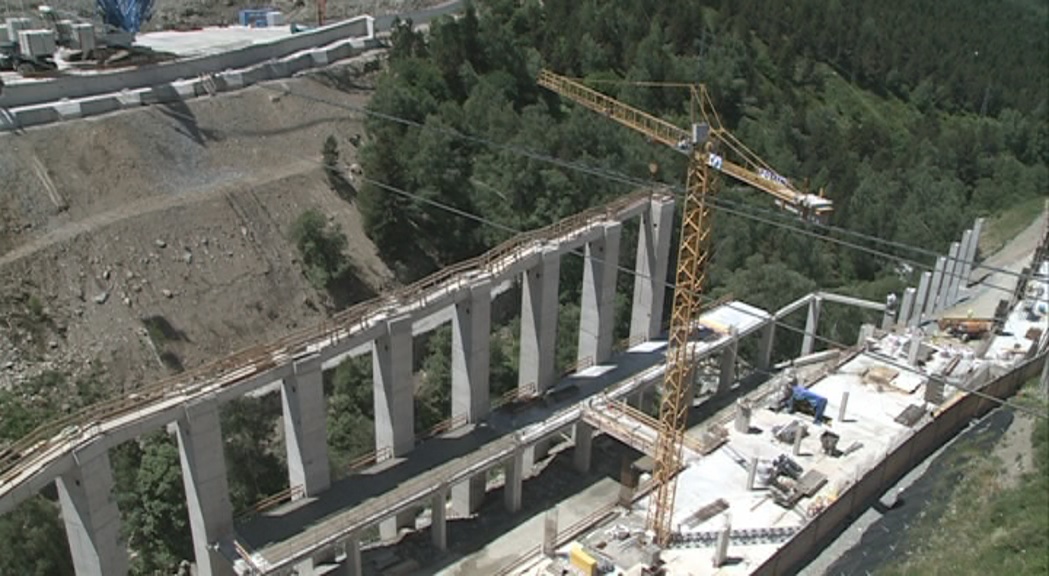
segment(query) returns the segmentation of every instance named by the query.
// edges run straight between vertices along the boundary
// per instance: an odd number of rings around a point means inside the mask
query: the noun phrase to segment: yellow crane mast
[[[656,493],[648,512],[647,527],[654,532],[656,543],[663,547],[670,541],[677,474],[681,466],[683,437],[688,409],[688,395],[694,365],[693,348],[687,344],[700,314],[701,294],[706,279],[711,234],[712,202],[717,190],[716,172],[720,172],[773,196],[777,205],[810,221],[825,221],[832,210],[832,202],[820,195],[799,191],[724,129],[704,85],[676,84],[691,89],[693,129],[686,130],[594,90],[575,80],[541,69],[537,79],[538,84],[565,98],[601,114],[658,142],[690,155],[670,326],[653,477],[656,484]]]

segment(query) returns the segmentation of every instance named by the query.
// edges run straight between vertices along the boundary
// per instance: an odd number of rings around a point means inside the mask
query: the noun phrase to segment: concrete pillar
[[[592,448],[593,430],[592,426],[580,419],[575,425],[575,430],[574,434],[575,440],[575,444],[573,458],[573,463],[577,472],[586,474],[590,471],[592,456]]]
[[[728,392],[736,379],[736,364],[738,344],[738,338],[735,333],[735,328],[733,327],[732,341],[722,350],[720,361],[720,372],[717,393],[720,395]]]
[[[649,340],[657,336],[661,331],[663,305],[666,291],[666,280],[673,224],[674,204],[672,199],[652,199],[649,212],[642,212],[638,241],[630,332],[631,340]]]
[[[128,560],[126,544],[121,537],[121,520],[113,489],[114,482],[107,449],[96,446],[74,454],[75,468],[59,477],[56,481],[63,520],[71,553],[74,570],[77,576],[107,576],[113,574],[126,574],[128,570]]]
[[[373,346],[373,376],[376,450],[389,448],[395,458],[410,452],[414,446],[414,415],[412,369],[413,361],[412,346],[411,317],[406,315],[390,320],[387,325],[387,333],[376,340]]]
[[[759,461],[757,457],[751,457],[748,467],[747,488],[748,491],[753,491],[755,482],[757,469],[758,467]]]
[[[931,316],[937,312],[942,288],[944,271],[946,264],[946,258],[941,256],[937,258],[936,264],[934,269],[931,283],[929,287],[929,293],[924,310],[925,316]]]
[[[560,258],[555,249],[550,248],[543,252],[541,262],[525,272],[522,293],[519,375],[519,387],[523,388],[533,384],[540,394],[556,382],[557,375],[555,363],[558,311],[558,291]]]
[[[818,329],[818,325],[822,302],[821,296],[815,296],[809,301],[808,311],[800,356],[805,356],[812,353]]]
[[[405,528],[414,529],[417,512],[413,507],[385,519],[379,522],[380,534],[381,540],[386,541],[394,540],[398,537],[400,530]]]
[[[921,342],[921,335],[920,330],[914,328],[911,332],[911,338],[908,349],[908,364],[911,366],[916,366],[920,350]]]
[[[451,399],[452,417],[464,416],[467,422],[475,423],[487,416],[490,408],[490,395],[489,377],[491,326],[491,281],[486,279],[472,285],[467,299],[456,303],[453,319],[452,350],[452,390]]]
[[[476,475],[453,486],[451,490],[452,494],[452,510],[455,515],[461,517],[467,517],[477,512],[484,500],[487,476],[487,471]]]
[[[925,306],[927,302],[929,293],[929,287],[931,283],[931,272],[923,272],[920,281],[911,317],[908,323],[908,327],[916,327],[920,325],[923,318]]]
[[[774,317],[767,320],[766,324],[761,330],[761,335],[758,352],[757,367],[762,370],[768,370],[772,364],[772,357],[776,326],[776,321]]]
[[[963,234],[958,255],[958,260],[956,269],[957,277],[957,282],[951,296],[952,303],[958,301],[960,290],[968,286],[968,278],[966,270],[968,261],[967,257],[972,241],[972,229],[966,229]]]
[[[578,347],[578,360],[582,363],[587,357],[592,358],[594,364],[601,364],[611,356],[613,341],[613,332],[615,317],[616,283],[620,242],[622,226],[619,222],[605,226],[602,238],[588,242],[585,247]]]
[[[323,391],[322,371],[319,355],[294,363],[294,374],[283,380],[281,390],[283,409],[283,418],[290,487],[302,486],[306,496],[314,496],[330,487],[331,478],[328,455],[326,418],[327,406]]]
[[[521,509],[522,503],[523,475],[524,464],[523,459],[524,453],[523,449],[519,448],[514,451],[510,459],[505,463],[504,503],[507,510],[511,513],[516,513]]]
[[[849,391],[842,392],[842,397],[841,402],[839,408],[839,412],[838,419],[840,423],[845,421],[847,407],[849,396]]]
[[[447,532],[446,509],[447,489],[439,489],[432,498],[431,513],[431,534],[433,545],[439,550],[443,551],[447,550]]]
[[[220,424],[218,405],[213,396],[186,406],[184,415],[176,424],[183,478],[198,575],[202,576],[233,575],[232,566],[212,545],[233,531],[233,513],[229,493],[223,449],[224,444]]]
[[[971,279],[972,271],[975,265],[979,242],[985,220],[979,217],[974,223],[968,249],[965,255],[965,262],[963,270],[963,280],[967,286]]]
[[[909,324],[914,306],[914,302],[916,297],[916,289],[912,287],[908,287],[904,291],[897,318],[897,325],[901,326],[907,326]]]
[[[940,292],[937,311],[941,311],[952,305],[951,294],[957,291],[957,281],[961,271],[957,266],[960,262],[958,257],[960,244],[954,241],[950,246],[947,260],[944,271],[944,278]]]
[[[727,519],[722,529],[718,532],[715,545],[715,552],[711,562],[715,568],[719,568],[726,564],[728,557],[728,550],[731,534],[731,526]]]
[[[346,557],[345,562],[346,572],[348,576],[363,576],[363,570],[360,543],[360,538],[358,534],[354,534],[346,541],[345,548]]]

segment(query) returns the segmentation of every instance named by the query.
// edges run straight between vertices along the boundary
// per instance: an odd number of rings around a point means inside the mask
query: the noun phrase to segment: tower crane
[[[722,124],[704,85],[676,84],[691,90],[692,127],[688,130],[632,107],[574,80],[542,69],[537,78],[538,84],[565,98],[605,116],[644,135],[650,140],[673,148],[689,156],[683,215],[670,325],[653,476],[656,493],[648,512],[647,526],[654,534],[655,543],[664,547],[670,542],[677,476],[681,466],[683,441],[694,360],[689,338],[695,329],[700,313],[700,297],[706,278],[709,261],[713,202],[717,189],[716,174],[722,173],[771,195],[778,206],[808,221],[824,222],[833,209],[831,201],[818,194],[799,191],[788,179],[781,176],[728,132]]]

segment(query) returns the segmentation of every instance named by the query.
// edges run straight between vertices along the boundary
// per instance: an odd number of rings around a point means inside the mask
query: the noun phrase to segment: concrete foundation
[[[97,449],[97,454],[77,453],[74,457],[78,464],[71,471],[60,476],[56,482],[62,514],[75,572],[79,576],[107,576],[113,574],[126,574],[128,570],[127,547],[121,536],[121,521],[113,490],[113,478],[108,452],[104,449]]]
[[[544,252],[540,263],[523,274],[519,375],[519,387],[525,389],[533,385],[540,394],[556,382],[557,376],[555,363],[558,311],[558,290],[560,267],[560,258],[555,250],[551,249]]]
[[[331,477],[327,448],[326,403],[323,390],[322,373],[319,355],[309,359],[295,363],[293,375],[282,382],[281,391],[283,406],[283,419],[288,463],[289,483],[291,487],[302,486],[304,496],[314,496],[330,487]]]
[[[822,302],[822,298],[816,295],[809,303],[805,327],[800,356],[806,356],[812,353],[816,338],[818,329],[818,325]]]
[[[672,200],[653,199],[650,210],[642,214],[638,239],[635,280],[630,331],[630,341],[640,341],[649,340],[659,335],[661,331],[663,306],[666,290],[667,270],[673,224],[674,205]]]
[[[373,354],[374,404],[376,450],[390,449],[396,458],[410,452],[414,446],[414,416],[412,370],[413,363],[412,346],[411,317],[406,315],[389,321],[387,325],[387,333],[376,340],[372,348]]]
[[[583,275],[582,296],[577,357],[581,365],[589,358],[595,364],[601,364],[611,356],[615,315],[616,282],[622,225],[618,223],[606,226],[603,238],[586,243]]]
[[[478,422],[488,414],[490,407],[489,373],[491,328],[491,281],[483,280],[471,287],[469,299],[456,303],[452,323],[452,390],[451,399],[452,417],[465,417],[468,423]]]
[[[218,402],[211,398],[186,406],[184,417],[177,422],[176,426],[188,513],[193,540],[198,576],[229,576],[233,574],[231,564],[212,545],[233,531],[233,516],[229,493],[223,449],[224,444],[219,419]]]

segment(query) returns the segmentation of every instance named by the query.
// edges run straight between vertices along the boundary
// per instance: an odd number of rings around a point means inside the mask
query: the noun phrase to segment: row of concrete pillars
[[[905,289],[896,314],[896,324],[910,327],[917,327],[930,317],[954,305],[959,301],[961,289],[967,286],[975,263],[978,245],[985,220],[981,218],[976,220],[973,227],[963,232],[960,242],[952,242],[947,256],[938,257],[933,272],[922,272],[918,288],[909,287]]]
[[[233,512],[229,497],[217,398],[207,398],[186,406],[182,417],[168,428],[177,435],[198,573],[203,576],[230,573],[230,564],[213,545],[233,531]],[[120,539],[120,515],[112,493],[113,479],[106,447],[78,452],[74,469],[57,480],[67,533],[77,576],[106,576],[127,573],[126,545]],[[321,360],[315,356],[296,361],[281,386],[290,485],[301,489],[301,496],[313,496],[328,489],[332,480],[327,447],[327,404],[323,393]],[[372,342],[376,451],[388,450],[395,458],[409,453],[415,445],[412,373],[412,316],[407,314],[387,320],[382,334]],[[467,296],[454,303],[452,359],[452,417],[475,423],[485,417],[490,409],[489,380],[492,280],[474,280]],[[559,290],[560,251],[552,246],[543,252],[539,262],[523,273],[519,384],[541,392],[557,382],[555,359]],[[579,357],[602,363],[612,355],[616,288],[622,223],[606,224],[599,235],[586,242],[579,336]],[[630,336],[633,341],[649,340],[660,334],[674,209],[673,199],[656,197],[642,214],[639,231]],[[474,512],[484,494],[484,474],[450,489],[454,510],[465,515]],[[506,463],[506,502],[511,511],[519,508],[523,453]],[[407,521],[403,515],[384,523],[386,533]],[[443,525],[444,508],[434,501],[435,523]]]

